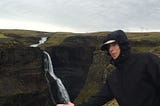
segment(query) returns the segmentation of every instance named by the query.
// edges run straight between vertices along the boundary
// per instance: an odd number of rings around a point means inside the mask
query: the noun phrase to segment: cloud
[[[68,28],[73,30],[72,31],[80,32],[101,31],[106,31],[110,30],[123,29],[127,31],[131,31],[131,29],[140,30],[148,30],[146,31],[153,30],[159,30],[160,32],[160,5],[158,0],[147,0],[143,1],[135,0],[134,1],[128,0],[119,0],[115,1],[111,0],[60,0],[28,0],[24,1],[20,0],[1,0],[0,5],[2,7],[0,11],[1,12],[0,17],[4,19],[8,19],[16,21],[27,22],[36,24],[41,23],[42,23],[46,25],[57,26]],[[65,28],[61,28],[62,32]]]
[[[56,31],[60,32],[62,31],[69,32],[75,32],[77,31],[73,29],[66,26],[54,25],[47,23],[42,23],[38,22],[37,24],[37,22],[23,21],[19,21],[4,19],[0,19],[0,23],[4,26],[0,26],[0,29],[23,29],[32,30],[43,31],[54,32],[58,32]]]

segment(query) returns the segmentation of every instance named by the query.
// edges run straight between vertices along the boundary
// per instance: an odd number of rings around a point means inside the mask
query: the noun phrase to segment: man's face
[[[108,50],[113,59],[117,59],[120,54],[120,48],[118,44],[114,42],[115,43],[112,43],[108,44]]]

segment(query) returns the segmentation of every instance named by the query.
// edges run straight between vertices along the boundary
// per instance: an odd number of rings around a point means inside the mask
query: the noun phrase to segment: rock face
[[[78,46],[76,47],[58,46],[54,47],[52,47],[48,49],[48,53],[49,52],[52,59],[54,69],[55,73],[62,81],[68,91],[68,92],[70,96],[71,101],[73,101],[78,95],[85,82],[86,78],[87,77],[89,68],[92,62],[93,50],[95,49],[91,47],[86,48]]]
[[[4,104],[8,106],[18,106],[18,105],[15,105],[16,103],[11,104],[12,99],[17,100],[13,97],[20,97],[17,95],[21,95],[21,97],[23,97],[22,95],[24,94],[28,95],[33,93],[35,92],[39,92],[45,89],[46,87],[45,80],[43,76],[43,72],[42,59],[43,55],[40,49],[39,48],[21,47],[17,47],[13,48],[6,48],[0,49],[0,78],[1,76],[0,83],[0,98],[1,96],[2,100],[0,100],[1,105],[3,106]],[[30,101],[31,98],[26,98],[26,101]],[[5,98],[10,98],[10,100],[8,99]],[[20,105],[19,106],[24,106],[22,105],[18,104]]]
[[[46,82],[44,75],[43,66],[43,55],[44,55],[41,49],[37,48],[25,47],[13,47],[9,48],[6,48],[0,49],[0,77],[1,75],[0,84],[0,105],[5,106],[40,106],[52,106]],[[89,68],[92,63],[93,55],[94,50],[95,52],[95,48],[93,45],[95,38],[85,37],[73,37],[65,39],[63,43],[57,46],[53,46],[46,48],[52,59],[55,72],[55,73],[62,81],[69,93],[71,101],[73,101],[78,95],[84,84],[88,74]]]

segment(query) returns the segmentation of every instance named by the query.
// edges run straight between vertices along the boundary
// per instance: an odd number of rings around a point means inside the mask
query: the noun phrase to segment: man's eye
[[[113,46],[117,45],[117,43],[112,43],[112,47]]]

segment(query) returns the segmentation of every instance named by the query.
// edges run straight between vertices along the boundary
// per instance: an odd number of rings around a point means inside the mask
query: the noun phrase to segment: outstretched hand
[[[70,102],[67,104],[58,104],[55,106],[74,106],[74,104]]]

